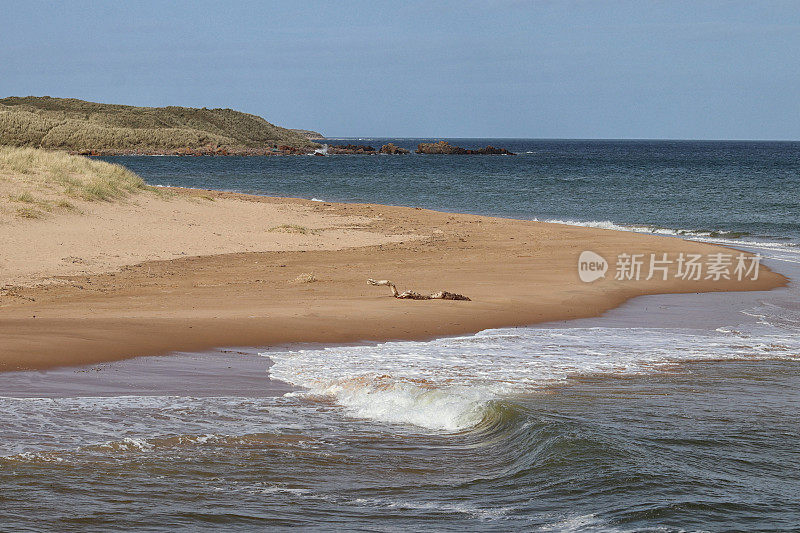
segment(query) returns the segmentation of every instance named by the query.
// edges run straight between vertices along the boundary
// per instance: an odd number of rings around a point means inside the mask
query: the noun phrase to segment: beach
[[[29,152],[21,173],[0,176],[0,266],[5,277],[0,292],[0,412],[1,523],[68,530],[284,527],[374,529],[375,525],[450,530],[557,530],[706,529],[709,522],[731,530],[790,528],[796,521],[797,426],[790,416],[798,407],[800,235],[787,185],[797,182],[795,147],[778,143],[689,143],[452,139],[458,147],[507,146],[518,156],[444,155],[289,157],[126,157],[86,159]],[[471,301],[393,299],[389,287],[367,285],[372,277],[424,295],[443,290],[466,295]],[[419,139],[374,139],[357,141],[413,148]],[[689,258],[699,258],[702,271],[689,276]]]
[[[796,95],[800,9],[792,2],[455,2],[382,4],[182,3],[17,3],[3,15],[0,130],[0,530],[67,533],[312,531],[573,532],[796,531],[800,520],[800,135]]]
[[[1,300],[0,341],[3,346],[0,364],[4,370],[37,369],[230,346],[272,346],[298,342],[339,343],[400,339],[415,340],[477,332],[484,329],[597,316],[631,298],[647,294],[769,289],[784,285],[787,279],[762,267],[757,280],[658,279],[615,280],[612,272],[594,283],[581,283],[577,271],[578,256],[587,249],[610,259],[620,254],[739,253],[713,245],[666,237],[555,224],[367,204],[343,204],[168,187],[168,195],[141,193],[120,203],[86,203],[81,213],[59,214],[39,220],[6,220],[0,231],[5,246],[0,255],[6,276]],[[367,278],[390,279],[402,289],[426,293],[442,290],[466,294],[472,301],[405,301],[392,298],[387,288],[367,286]]]

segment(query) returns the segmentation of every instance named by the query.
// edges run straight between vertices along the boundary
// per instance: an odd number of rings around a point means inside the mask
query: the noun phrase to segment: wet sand
[[[298,389],[286,383],[269,379],[268,370],[272,363],[269,359],[259,355],[257,349],[239,350],[224,349],[197,353],[177,353],[166,356],[143,357],[76,367],[61,367],[35,371],[17,371],[0,373],[0,389],[5,397],[24,398],[43,398],[139,396],[215,397],[218,396],[263,397],[279,396]]]
[[[786,278],[763,267],[758,281],[662,279],[615,281],[611,270],[603,280],[585,284],[578,279],[577,261],[581,251],[592,250],[611,260],[621,253],[714,253],[727,250],[713,245],[634,233],[365,204],[337,204],[177,189],[172,199],[136,199],[122,209],[116,204],[96,205],[93,212],[38,221],[19,221],[0,229],[2,236],[15,235],[19,242],[0,253],[6,279],[0,299],[0,367],[5,370],[87,364],[180,351],[200,351],[223,346],[266,346],[298,342],[344,343],[364,340],[421,339],[474,332],[482,329],[597,316],[636,295],[770,289],[786,284]],[[385,287],[367,286],[366,278],[392,279],[400,290],[412,289],[423,293],[445,290],[468,295],[472,302],[394,300]],[[306,229],[277,230],[282,224]]]
[[[139,396],[211,397],[232,396],[252,398],[277,397],[299,389],[293,385],[271,378],[269,370],[273,363],[267,355],[284,347],[248,347],[244,348],[228,348],[198,352],[178,352],[165,356],[138,357],[119,361],[104,362],[80,366],[47,368],[36,371],[9,371],[0,373],[0,389],[5,397],[24,398],[45,398]],[[797,309],[796,286],[766,292],[758,291],[685,294],[662,294],[646,295],[630,300],[598,317],[556,322],[544,322],[535,327],[548,328],[644,328],[652,330],[679,328],[713,332],[715,328],[757,323],[758,318],[742,312],[759,307],[765,301],[777,303],[783,307]],[[790,263],[768,260],[767,265],[794,280],[800,273],[800,267]],[[299,347],[288,344],[287,349]]]

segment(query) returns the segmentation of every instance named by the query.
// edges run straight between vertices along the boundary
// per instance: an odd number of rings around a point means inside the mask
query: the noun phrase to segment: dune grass
[[[75,201],[109,201],[126,197],[132,194],[147,191],[164,194],[158,190],[145,184],[142,178],[122,166],[60,152],[52,152],[39,149],[0,146],[0,198],[7,199],[2,202],[11,206],[10,211],[23,218],[39,218],[54,210],[76,210]]]
[[[33,196],[29,191],[25,191],[17,195],[10,195],[10,199],[13,201],[28,203],[36,203],[36,200]]]

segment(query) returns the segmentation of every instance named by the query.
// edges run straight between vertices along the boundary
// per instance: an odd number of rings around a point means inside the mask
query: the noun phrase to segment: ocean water
[[[779,242],[800,240],[800,142],[601,141],[562,141],[503,139],[450,139],[450,143],[473,149],[490,144],[516,151],[516,156],[456,156],[406,155],[246,158],[115,157],[106,159],[121,163],[144,176],[150,183],[348,202],[372,202],[505,217],[585,223],[613,228],[623,226],[666,233],[681,232]],[[388,142],[411,149],[428,139],[363,139],[329,140],[330,144],[367,144],[377,147]]]
[[[0,374],[0,529],[104,530],[108,529],[175,530],[286,528],[367,530],[700,531],[784,531],[798,528],[800,512],[800,290],[796,283],[771,292],[651,296],[635,299],[599,318],[493,330],[430,341],[257,348],[145,358],[87,368]],[[142,175],[149,183],[232,190],[338,201],[367,201],[643,231],[729,244],[764,254],[766,264],[796,280],[800,274],[800,143],[766,143],[551,141],[478,139],[451,141],[467,148],[491,144],[517,151],[519,156],[365,156],[230,158],[113,157]],[[388,139],[362,139],[357,142],[378,146]],[[410,148],[419,140],[390,140]]]

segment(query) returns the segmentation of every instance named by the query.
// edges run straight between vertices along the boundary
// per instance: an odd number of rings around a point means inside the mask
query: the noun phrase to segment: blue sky
[[[501,1],[461,2],[307,2],[296,8],[294,2],[0,2],[0,95],[45,95],[148,106],[228,107],[261,115],[278,125],[319,130],[328,136],[438,136],[461,137],[768,139],[800,139],[800,2],[646,2]]]

